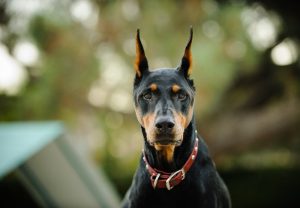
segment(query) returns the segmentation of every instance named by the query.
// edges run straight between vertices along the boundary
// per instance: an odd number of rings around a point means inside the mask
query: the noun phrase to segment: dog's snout
[[[173,129],[173,128],[175,125],[174,121],[170,118],[166,117],[161,117],[163,118],[160,118],[156,121],[155,126],[159,133],[171,133]]]
[[[174,127],[174,123],[170,121],[163,121],[161,122],[160,122],[156,124],[156,128],[161,129],[172,129]]]

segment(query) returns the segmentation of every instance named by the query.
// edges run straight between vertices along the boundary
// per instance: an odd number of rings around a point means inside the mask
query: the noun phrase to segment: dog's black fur
[[[144,146],[145,154],[151,166],[166,172],[173,172],[180,169],[186,162],[193,149],[196,137],[199,138],[198,149],[198,154],[191,168],[186,174],[185,179],[171,190],[153,188],[150,181],[150,175],[141,156],[140,164],[136,172],[131,186],[126,195],[122,204],[123,208],[174,207],[229,208],[231,205],[229,193],[224,183],[218,174],[209,155],[207,147],[202,138],[197,135],[195,121],[193,114],[193,110],[195,89],[192,81],[189,77],[191,70],[191,55],[190,48],[192,40],[192,28],[191,35],[180,65],[177,69],[160,69],[149,71],[148,64],[138,32],[136,42],[137,51],[136,68],[136,75],[134,85],[134,99],[137,116],[141,126],[144,139]]]

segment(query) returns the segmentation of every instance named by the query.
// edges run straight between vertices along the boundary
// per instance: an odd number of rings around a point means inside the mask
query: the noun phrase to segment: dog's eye
[[[148,101],[152,99],[152,93],[148,92],[143,94],[143,99]]]
[[[187,98],[187,94],[183,92],[181,92],[177,94],[177,98],[182,101],[186,99]]]

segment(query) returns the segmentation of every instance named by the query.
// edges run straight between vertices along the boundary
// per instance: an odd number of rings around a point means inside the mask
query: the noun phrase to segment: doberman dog
[[[192,69],[191,65],[192,61],[191,48],[193,34],[193,30],[191,26],[190,33],[190,37],[186,47],[180,66],[176,68],[163,68],[149,71],[148,64],[140,37],[140,33],[137,29],[136,42],[136,63],[135,68],[136,72],[133,91],[136,115],[141,127],[144,139],[144,147],[140,161],[140,164],[134,176],[131,187],[127,192],[122,204],[123,208],[154,208],[162,207],[166,208],[170,207],[174,208],[179,207],[227,208],[231,207],[230,195],[227,188],[217,172],[213,162],[209,155],[207,147],[204,141],[197,133],[193,112],[195,89],[193,81],[190,77]]]

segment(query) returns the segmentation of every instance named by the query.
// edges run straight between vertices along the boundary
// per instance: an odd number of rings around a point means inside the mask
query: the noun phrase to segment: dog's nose
[[[173,129],[173,128],[175,125],[174,121],[170,118],[166,117],[162,117],[157,120],[155,125],[157,130],[158,130],[159,133],[171,133]]]

